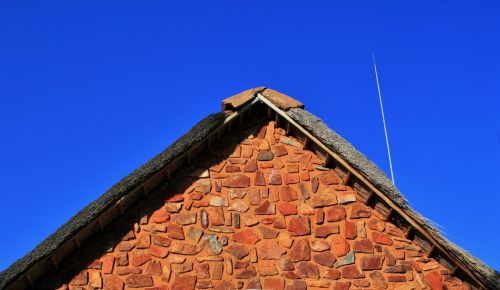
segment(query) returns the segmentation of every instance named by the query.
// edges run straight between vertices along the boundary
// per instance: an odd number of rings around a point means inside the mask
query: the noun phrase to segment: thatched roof
[[[243,107],[259,96],[264,97],[285,114],[348,163],[417,223],[455,259],[468,269],[482,284],[491,289],[499,289],[500,281],[499,273],[448,240],[435,228],[431,222],[413,210],[408,204],[404,197],[381,170],[348,142],[333,131],[317,117],[303,109],[303,104],[278,92],[261,87],[249,90],[224,100],[222,109],[227,111],[210,115],[201,121],[166,149],[112,187],[100,197],[79,212],[28,254],[17,261],[0,274],[0,290],[4,288],[21,277],[26,271],[46,257],[50,256],[63,244],[101,215],[104,211],[114,205],[131,191],[159,172],[173,161],[195,145],[205,139],[224,123],[231,114],[235,114]]]

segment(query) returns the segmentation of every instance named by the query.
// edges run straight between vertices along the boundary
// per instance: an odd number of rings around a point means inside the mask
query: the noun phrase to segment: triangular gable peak
[[[377,167],[318,119],[303,109],[303,104],[281,93],[261,87],[243,92],[223,101],[223,113],[210,115],[166,150],[127,177],[82,211],[34,250],[0,275],[0,289],[50,288],[75,289],[87,287],[117,289],[132,287],[161,287],[173,289],[236,288],[297,289],[333,287],[337,289],[406,287],[439,289],[496,288],[499,274],[446,240],[422,217],[409,208],[400,193]]]

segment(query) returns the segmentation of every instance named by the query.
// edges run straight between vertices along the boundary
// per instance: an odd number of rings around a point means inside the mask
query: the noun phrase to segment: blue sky
[[[0,151],[2,155],[0,165],[2,237],[0,259],[0,270],[23,256],[76,213],[124,176],[162,150],[207,114],[218,111],[223,98],[254,86],[268,86],[293,96],[387,172],[389,171],[371,57],[372,49],[376,54],[385,106],[397,185],[415,209],[441,226],[447,237],[496,269],[500,269],[499,226],[500,135],[500,26],[498,1],[446,1],[442,2],[378,1],[321,2],[253,1],[249,4],[238,4],[233,1],[185,1],[181,4],[146,1],[46,1],[42,4],[28,1],[3,1],[0,5]]]

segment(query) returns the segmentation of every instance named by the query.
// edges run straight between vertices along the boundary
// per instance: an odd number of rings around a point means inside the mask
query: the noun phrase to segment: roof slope
[[[411,209],[404,197],[381,170],[348,142],[333,131],[317,117],[303,109],[303,104],[283,94],[263,87],[259,87],[241,93],[223,101],[223,112],[213,114],[206,117],[166,149],[117,183],[96,200],[80,211],[27,255],[17,261],[0,274],[0,289],[4,289],[9,284],[14,281],[31,267],[41,260],[53,254],[55,250],[92,222],[104,212],[135,188],[139,186],[189,149],[209,136],[229,118],[243,108],[255,103],[259,97],[264,97],[280,110],[285,113],[300,126],[318,139],[331,150],[336,153],[360,173],[378,189],[420,225],[441,245],[454,257],[461,262],[479,279],[491,289],[497,289],[500,284],[500,274],[448,240],[433,226],[431,222]]]

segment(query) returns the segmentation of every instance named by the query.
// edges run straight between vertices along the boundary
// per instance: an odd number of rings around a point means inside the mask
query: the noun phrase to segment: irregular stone
[[[233,229],[229,227],[219,226],[209,226],[208,228],[208,232],[209,231],[220,233],[234,233],[234,231]]]
[[[280,231],[267,227],[263,226],[259,226],[258,229],[261,235],[264,239],[274,239],[278,236],[279,232]]]
[[[116,272],[119,275],[124,275],[137,274],[141,274],[142,272],[143,271],[139,268],[121,267],[117,269]]]
[[[211,276],[213,280],[221,280],[224,270],[224,264],[222,263],[215,263],[213,265],[213,269],[212,274]]]
[[[301,276],[302,278],[306,278],[319,279],[319,271],[316,265],[310,262],[303,261],[298,263],[297,268],[297,274]]]
[[[353,251],[356,252],[372,254],[374,253],[374,248],[371,240],[367,239],[363,239],[359,240],[355,240],[353,244]]]
[[[315,223],[319,225],[324,223],[324,210],[321,208],[319,208],[315,210]]]
[[[283,278],[277,277],[266,277],[265,279],[264,277],[263,288],[263,289],[268,290],[284,290],[285,284],[285,282]]]
[[[196,243],[198,242],[203,235],[204,231],[194,226],[193,226],[191,227],[190,227],[187,233],[187,237]]]
[[[166,224],[156,224],[152,223],[154,224],[144,225],[142,226],[142,230],[143,229],[148,232],[155,234],[159,232],[166,232],[167,230]]]
[[[255,176],[255,183],[253,183],[257,186],[265,186],[266,184],[265,179],[263,173],[259,170],[257,170]]]
[[[261,240],[251,229],[247,229],[240,231],[232,235],[231,239],[236,242],[252,245],[256,244],[257,242]]]
[[[259,276],[263,277],[270,276],[274,276],[279,274],[279,272],[275,265],[271,265],[273,266],[259,266],[258,268]]]
[[[292,215],[296,215],[298,213],[296,204],[292,202],[282,202],[278,204],[278,211],[284,216]]]
[[[348,290],[350,288],[351,282],[347,281],[341,281],[343,282],[338,281],[340,282],[336,282],[334,287],[333,290]]]
[[[238,188],[244,188],[249,186],[250,184],[250,179],[249,177],[242,174],[234,174],[227,179],[223,181],[222,185],[223,187]]]
[[[149,251],[151,255],[156,257],[163,258],[167,256],[169,251],[169,250],[163,247],[155,246],[157,245],[152,245],[149,250]]]
[[[362,278],[364,277],[363,273],[360,272],[357,265],[350,265],[343,267],[341,270],[341,274],[342,278],[347,279],[357,279]]]
[[[301,183],[300,182],[299,187],[301,190],[302,195],[305,200],[309,199],[310,197],[309,191],[306,186],[305,183]],[[309,174],[307,172],[303,172],[303,174],[305,173]],[[301,179],[303,179],[302,176]],[[306,179],[309,180],[309,178]]]
[[[229,189],[228,191],[228,195],[230,199],[241,199],[246,195],[247,191],[244,189]]]
[[[322,252],[330,249],[330,245],[326,242],[321,240],[314,240],[316,241],[312,241],[310,246],[312,251],[318,252]]]
[[[154,223],[162,223],[168,221],[170,218],[170,214],[164,210],[162,209],[158,209],[160,210],[156,210],[151,216],[150,221]],[[182,207],[182,204],[181,205]]]
[[[322,172],[320,174],[319,179],[322,184],[327,185],[339,184],[341,183],[341,179],[338,176],[333,170],[328,170],[330,171]]]
[[[241,171],[240,166],[236,165],[226,165],[225,172],[230,173],[239,172]]]
[[[217,235],[211,234],[210,234],[203,237],[202,242],[206,247],[209,255],[217,255],[221,254],[222,250],[222,245],[218,242],[218,238]]]
[[[116,254],[116,265],[119,266],[127,266],[129,263],[127,252],[122,252],[124,253],[120,253]]]
[[[225,221],[224,212],[223,208],[219,207],[208,208],[208,220],[210,225],[215,226],[221,226],[225,225]]]
[[[345,191],[341,192],[337,192],[337,200],[339,204],[345,204],[353,202],[356,202],[356,197],[355,192],[351,191]]]
[[[173,224],[169,224],[168,226],[168,230],[167,234],[169,238],[180,240],[184,240],[185,238],[184,234],[183,227]]]
[[[321,238],[325,238],[332,234],[339,233],[339,226],[337,225],[324,225],[322,226],[317,226],[314,233],[315,235],[315,237]]]
[[[276,260],[280,259],[282,252],[281,254],[281,249],[278,244],[276,240],[265,240],[261,242],[257,245],[257,247],[258,257],[263,260]]]
[[[385,279],[382,273],[378,271],[372,271],[374,272],[370,272],[369,276],[372,283],[372,286],[377,289],[386,289],[388,286],[388,284]]]
[[[202,247],[197,247],[199,246],[178,242],[173,242],[171,246],[170,251],[171,253],[187,255],[194,255],[198,253],[202,250]]]
[[[130,253],[130,262],[133,267],[137,267],[142,265],[151,260],[151,256],[145,251],[134,251]]]
[[[312,192],[316,193],[318,189],[319,185],[319,178],[316,176],[312,176],[311,179],[311,188]]]
[[[298,198],[297,191],[293,188],[291,186],[285,185],[280,187],[279,192],[281,200],[286,201],[288,202],[297,200]]]
[[[350,247],[347,241],[343,238],[337,235],[330,237],[330,242],[332,246],[333,252],[334,254],[337,258],[346,255],[349,251]]]
[[[273,159],[274,157],[273,153],[270,151],[260,151],[257,156],[257,159],[260,161],[269,161]]]
[[[300,147],[301,147],[300,143],[297,142],[292,140],[292,139],[287,138],[283,138],[282,140],[281,138],[281,143],[282,143],[295,147],[299,148]]]
[[[362,257],[361,266],[362,271],[369,270],[377,270],[381,269],[384,261],[384,256],[382,255],[370,255]]]
[[[117,276],[111,275],[109,275],[105,278],[104,283],[104,289],[109,290],[123,290],[124,286],[124,282],[119,278]]]
[[[372,232],[372,238],[373,242],[380,244],[387,245],[391,245],[393,244],[393,240],[391,239],[389,235],[382,233],[376,232]]]
[[[148,287],[153,286],[153,281],[151,276],[150,275],[132,274],[126,278],[125,283],[127,287],[134,288]]]
[[[123,241],[119,243],[117,247],[118,251],[122,251],[127,252],[134,248],[135,247],[134,243],[127,241]],[[138,247],[139,249],[143,249],[149,247],[149,244],[146,245],[144,239],[145,241],[145,236],[143,235],[144,236],[140,236],[137,242]],[[143,242],[141,244],[141,240],[142,238]],[[149,236],[150,235],[146,236],[149,237]]]
[[[308,217],[296,216],[298,217],[292,217],[289,222],[287,230],[289,231],[292,236],[296,236],[309,235],[311,232],[310,222]]]
[[[286,248],[290,248],[292,246],[293,242],[293,241],[288,233],[283,231],[284,232],[279,233],[278,241],[280,245]]]
[[[347,255],[341,259],[337,260],[334,265],[337,269],[338,268],[342,266],[353,264],[355,260],[355,256],[354,252],[350,251],[352,252],[347,253]],[[335,247],[334,248],[335,250]]]
[[[363,239],[366,239],[367,237],[365,226],[365,225],[364,221],[362,221],[357,223],[358,232],[358,236]]]
[[[206,229],[207,228],[208,228],[209,221],[208,220],[208,214],[206,210],[204,209],[202,209],[200,213],[201,219],[201,224],[202,228]]]
[[[228,237],[225,236],[221,238],[221,245],[223,246],[227,246],[228,244]]]
[[[350,217],[352,219],[363,218],[367,218],[371,216],[371,213],[369,208],[365,205],[360,203],[357,203],[352,206]]]
[[[328,251],[313,255],[313,261],[321,265],[329,267],[333,267],[334,263],[336,262],[336,258],[335,257],[331,252]]]
[[[223,257],[219,256],[201,256],[196,258],[197,262],[201,263],[206,262],[223,261],[224,259]]]
[[[296,262],[303,261],[307,261],[311,259],[311,250],[310,248],[308,239],[301,239],[295,241],[291,249],[288,254],[288,258],[289,257],[291,261]]]
[[[313,207],[304,201],[300,201],[298,206],[299,214],[302,215],[314,215],[315,213],[315,211]]]
[[[297,164],[288,164],[286,167],[288,173],[299,173],[299,165]]]
[[[346,221],[344,223],[345,233],[345,237],[348,239],[355,239],[357,236],[357,230],[356,225],[354,222]]]
[[[249,201],[251,205],[259,205],[261,201],[259,191],[255,188],[253,188],[249,190]]]
[[[241,153],[242,158],[248,158],[252,157],[253,153],[253,149],[252,146],[247,146],[243,145],[242,147],[241,145],[242,151],[242,155]]]
[[[429,285],[431,290],[440,289],[444,289],[442,280],[442,276],[440,275],[438,271],[431,271],[424,274],[425,279]]]
[[[256,208],[254,213],[257,215],[271,215],[275,214],[276,210],[276,208],[275,204],[271,203],[267,200],[265,200],[261,205]]]
[[[186,261],[186,257],[184,256],[174,255],[172,254],[168,256],[167,261],[168,262],[172,264],[181,264],[185,262]]]
[[[300,175],[295,173],[286,173],[284,176],[284,183],[287,184],[298,184],[300,181]]]
[[[207,263],[204,263],[200,264],[196,264],[194,268],[195,268],[195,272],[197,277],[200,279],[205,279],[210,278],[209,269],[209,264]]]
[[[256,270],[252,267],[248,267],[250,268],[247,268],[237,272],[236,277],[236,279],[248,279],[256,276],[257,274]]]
[[[317,208],[318,207],[322,207],[336,205],[337,201],[335,193],[331,188],[322,188],[317,194],[313,196],[312,201],[311,199],[313,207]]]
[[[248,251],[247,247],[241,244],[232,244],[225,248],[225,252],[226,252],[232,255],[239,260],[248,255],[249,255],[249,251]]]
[[[250,216],[245,216],[244,222],[247,227],[251,227],[259,223],[259,221],[254,217],[256,216],[252,215]]]
[[[210,179],[201,179],[197,181],[197,185],[195,190],[204,194],[208,194],[211,190],[212,186],[211,181]]]
[[[89,273],[89,286],[96,288],[102,288],[102,279],[101,275],[99,271],[94,271]]]
[[[396,263],[396,258],[392,253],[392,252],[388,247],[384,247],[383,251],[386,257],[386,265],[389,266],[394,266]],[[404,260],[404,257],[403,258]]]
[[[191,276],[178,276],[176,277],[174,282],[171,287],[171,289],[194,290],[196,285],[197,277],[193,275],[189,275]]]
[[[209,280],[199,280],[196,285],[196,288],[201,289],[208,289],[213,288],[212,282]]]
[[[252,278],[251,280],[250,278],[247,284],[247,289],[262,289],[262,287],[260,283],[260,279],[258,278]]]
[[[280,157],[288,154],[288,153],[284,145],[280,144],[279,145],[275,145],[271,146],[274,156]]]
[[[180,225],[187,225],[196,223],[196,212],[184,212],[176,214],[173,217],[173,221]]]
[[[267,182],[271,185],[281,185],[282,183],[282,179],[280,174],[278,170],[274,169],[271,169],[268,176],[269,182]]]
[[[108,255],[106,255],[102,260],[102,273],[104,274],[108,274],[112,273],[114,262],[114,256]]]
[[[326,269],[321,275],[321,277],[328,279],[334,280],[338,280],[339,279],[341,274],[339,270],[335,269]]]
[[[210,200],[209,206],[219,207],[227,207],[228,205],[228,201],[225,197],[219,196],[212,196]]]
[[[405,275],[388,275],[387,277],[387,281],[390,282],[406,282],[407,280]],[[443,289],[441,288],[436,288],[439,289]],[[431,288],[432,290],[432,287]]]
[[[307,285],[306,282],[299,280],[293,280],[291,283],[286,286],[286,290],[305,290],[307,289]]]
[[[407,272],[407,268],[403,265],[393,265],[395,266],[390,266],[385,268],[384,272],[389,273],[405,273]]]

